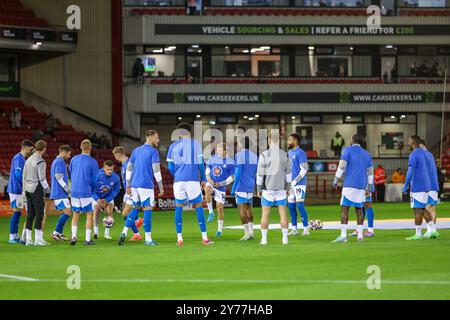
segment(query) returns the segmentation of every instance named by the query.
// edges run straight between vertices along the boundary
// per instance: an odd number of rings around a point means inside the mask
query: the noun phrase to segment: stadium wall
[[[77,49],[76,53],[63,57],[56,58],[37,64],[22,68],[21,77],[22,87],[36,93],[57,104],[64,105],[63,85],[64,81],[64,59],[66,59],[67,83],[67,103],[70,108],[108,126],[112,126],[112,90],[111,81],[114,71],[112,66],[111,31],[111,0],[42,0],[38,1],[32,0],[23,0],[24,6],[31,8],[35,11],[36,15],[44,17],[50,25],[65,26],[67,17],[66,10],[69,5],[75,4],[81,7],[81,28],[79,32]],[[121,65],[116,67],[121,69]]]
[[[288,16],[282,17],[282,24],[279,16],[197,16],[194,21],[191,16],[126,16],[124,20],[124,44],[163,44],[167,45],[176,44],[235,44],[258,44],[262,43],[274,45],[295,44],[312,44],[317,45],[338,43],[342,45],[366,44],[370,45],[377,44],[410,45],[411,43],[427,45],[450,44],[450,37],[445,35],[437,36],[409,36],[405,35],[399,36],[382,35],[378,36],[337,36],[333,35],[309,36],[285,36],[259,36],[219,35],[188,35],[184,34],[172,35],[155,35],[155,24],[192,24],[247,25],[335,25],[347,26],[350,18],[352,25],[366,26],[366,17],[348,17],[312,16],[294,17]],[[387,25],[449,25],[450,17],[383,17],[382,24]]]

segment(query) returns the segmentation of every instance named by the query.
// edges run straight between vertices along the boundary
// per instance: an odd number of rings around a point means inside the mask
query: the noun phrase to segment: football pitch
[[[439,239],[406,242],[405,238],[413,234],[414,230],[376,230],[376,238],[367,238],[361,243],[350,237],[348,243],[333,244],[329,243],[339,235],[339,230],[314,230],[309,237],[290,237],[290,245],[281,245],[281,230],[269,230],[269,246],[258,246],[261,231],[255,230],[256,240],[241,242],[237,241],[242,235],[242,230],[224,229],[223,238],[215,239],[216,222],[208,224],[208,235],[216,242],[214,246],[207,247],[201,246],[199,229],[194,211],[185,211],[183,231],[185,245],[181,248],[177,247],[173,211],[154,212],[152,236],[160,245],[147,247],[141,242],[128,242],[120,248],[116,243],[124,222],[117,214],[116,223],[112,231],[113,240],[98,239],[95,246],[87,247],[83,245],[84,227],[78,230],[79,243],[73,248],[67,242],[56,243],[49,238],[58,217],[48,217],[45,238],[52,244],[47,247],[29,247],[7,244],[9,219],[0,217],[0,299],[257,299],[450,299],[450,229],[441,230]],[[412,224],[412,213],[408,203],[395,204],[374,204],[375,219],[410,219]],[[324,221],[339,221],[339,206],[308,206],[309,219],[320,219]],[[240,225],[237,209],[225,209],[225,226]],[[69,266],[79,270],[81,278],[80,289],[73,289],[73,283],[67,271]],[[366,285],[368,278],[373,276],[367,269],[380,271],[380,289]],[[450,203],[444,203],[438,207],[438,217],[450,217]],[[260,224],[260,208],[254,208],[255,224]],[[271,223],[279,223],[278,214],[272,209]],[[65,226],[65,234],[70,236],[70,223]],[[352,211],[351,218],[356,219]]]

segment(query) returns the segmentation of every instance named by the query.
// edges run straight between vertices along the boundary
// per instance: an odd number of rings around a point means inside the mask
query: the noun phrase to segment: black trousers
[[[33,221],[35,229],[42,230],[42,223],[44,216],[45,204],[44,191],[40,183],[39,183],[36,189],[33,193],[26,192],[27,206],[27,215],[26,228],[31,231],[33,227]]]
[[[380,184],[376,186],[377,203],[378,202],[384,202],[385,196],[385,184]]]

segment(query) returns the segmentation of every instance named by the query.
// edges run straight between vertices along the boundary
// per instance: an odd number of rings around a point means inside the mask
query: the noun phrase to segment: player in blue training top
[[[258,162],[258,157],[256,153],[250,150],[250,139],[246,136],[242,136],[238,138],[238,145],[237,145],[239,152],[236,153],[235,158],[235,166],[234,181],[231,192],[231,195],[236,197],[236,203],[239,209],[240,217],[244,231],[244,235],[240,240],[246,241],[254,239],[253,223],[252,204],[253,197],[256,184],[256,178]]]
[[[208,239],[203,207],[202,185],[206,182],[205,170],[203,156],[202,148],[200,144],[197,140],[191,139],[190,129],[190,125],[183,124],[178,127],[177,132],[180,139],[170,145],[167,156],[168,167],[170,172],[174,178],[173,188],[176,206],[175,211],[175,218],[178,246],[183,246],[182,227],[182,217],[183,205],[192,204],[195,209],[202,236],[202,245],[211,245],[215,243]]]
[[[436,221],[437,217],[436,212],[436,207],[439,201],[439,189],[438,170],[435,159],[432,153],[427,150],[427,144],[425,140],[421,139],[420,147],[424,150],[427,158],[428,167],[430,179],[430,185],[431,189],[429,193],[428,201],[427,203],[426,210],[432,215],[434,224],[436,225]],[[427,224],[427,233],[423,236],[427,238],[432,234],[430,228]]]
[[[207,181],[205,191],[207,205],[209,210],[208,222],[212,222],[214,217],[212,201],[212,193],[214,193],[214,201],[215,199],[218,213],[218,229],[216,233],[216,237],[221,237],[223,231],[224,215],[224,208],[227,184],[228,185],[233,182],[234,168],[234,160],[228,156],[228,151],[225,143],[220,143],[216,148],[216,154],[211,156],[207,162],[206,173]]]
[[[93,218],[94,226],[94,239],[98,239],[99,230],[98,225],[99,221],[100,211],[105,212],[108,217],[113,218],[114,204],[114,200],[120,191],[120,178],[114,171],[114,164],[110,159],[104,162],[103,168],[99,172],[96,178],[96,188],[93,197],[96,202],[94,209],[94,214]],[[110,227],[105,227],[105,231],[104,235],[105,239],[111,239],[110,231]]]
[[[28,140],[24,140],[21,144],[21,151],[14,156],[11,162],[10,174],[8,184],[7,191],[9,194],[11,208],[14,212],[10,222],[10,233],[9,244],[16,244],[20,242],[19,235],[18,237],[20,219],[25,200],[22,196],[22,178],[24,165],[27,157],[30,156],[34,148],[34,146],[32,142]],[[22,234],[22,240],[25,244],[24,234]],[[26,227],[22,230],[25,234]]]
[[[124,146],[116,146],[112,152],[115,158],[121,165],[121,175],[122,179],[123,189],[126,190],[126,170],[129,160],[126,153]],[[127,216],[131,212],[133,203],[132,202],[131,195],[125,192],[123,198],[122,211],[122,215],[126,223]],[[142,236],[139,233],[139,227],[143,222],[142,218],[138,219],[136,215],[136,223],[131,225],[131,228],[133,232],[133,235],[130,241],[138,241],[142,240]]]
[[[59,147],[59,155],[56,157],[51,166],[51,188],[50,199],[53,200],[56,210],[62,211],[55,228],[51,236],[55,241],[68,241],[67,237],[63,235],[63,230],[66,222],[71,216],[71,208],[69,198],[69,193],[70,193],[68,172],[66,162],[71,156],[72,148],[68,145],[63,145]]]
[[[374,211],[372,206],[373,200],[372,195],[375,191],[375,187],[372,183],[372,189],[367,191],[366,190],[366,195],[364,203],[363,212],[363,219],[367,218],[368,225],[368,229],[364,234],[365,237],[373,237],[375,236],[374,229]],[[350,235],[352,236],[356,236],[358,235],[358,231],[356,230]]]
[[[81,154],[74,156],[70,163],[69,169],[71,181],[71,204],[73,213],[72,224],[72,236],[70,244],[75,245],[77,241],[78,222],[79,220],[80,214],[86,214],[86,230],[85,245],[93,245],[95,244],[91,239],[93,220],[93,212],[96,202],[93,197],[96,186],[96,178],[99,170],[97,161],[91,157],[92,145],[89,139],[81,141]]]
[[[374,175],[371,155],[362,146],[365,138],[360,134],[355,134],[352,138],[352,145],[344,149],[338,166],[332,188],[336,189],[338,181],[345,175],[342,192],[341,203],[341,234],[334,242],[347,242],[347,236],[348,214],[350,207],[354,207],[357,215],[357,234],[358,241],[363,241],[363,225],[364,219],[362,210],[366,196],[367,191],[372,191]]]
[[[130,229],[134,223],[141,207],[144,212],[144,217],[145,245],[152,246],[158,243],[152,239],[151,233],[152,231],[152,212],[155,200],[155,196],[153,176],[158,184],[159,196],[163,196],[164,192],[161,172],[160,167],[160,159],[158,150],[156,148],[160,141],[158,133],[153,130],[148,130],[145,135],[146,143],[134,150],[128,162],[126,172],[126,192],[131,195],[133,205],[133,209],[128,216],[118,244],[123,246],[129,227]]]
[[[299,147],[301,139],[299,134],[293,133],[289,136],[288,141],[289,157],[292,164],[292,180],[288,198],[288,206],[291,218],[292,231],[288,235],[298,235],[297,226],[297,208],[301,217],[303,228],[302,236],[309,236],[309,232],[308,215],[304,205],[306,190],[308,165],[306,153]]]
[[[403,189],[403,193],[407,193],[408,188],[410,188],[410,199],[415,218],[415,225],[416,231],[414,235],[406,239],[409,240],[421,240],[425,238],[422,235],[421,227],[424,219],[426,220],[430,231],[426,234],[427,238],[437,238],[439,235],[436,230],[431,214],[425,209],[428,202],[429,194],[431,190],[431,180],[426,152],[420,146],[421,137],[415,135],[410,137],[408,143],[412,151],[409,156],[407,175]]]

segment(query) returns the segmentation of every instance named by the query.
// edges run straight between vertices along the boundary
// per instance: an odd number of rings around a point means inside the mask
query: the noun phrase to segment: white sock
[[[182,233],[177,233],[177,240],[179,241],[183,241]]]
[[[202,240],[208,240],[207,233],[208,232],[204,232],[200,233],[202,234]]]
[[[86,236],[85,240],[88,241],[90,241],[91,240],[91,236],[92,230],[90,229],[86,229]]]
[[[129,229],[128,227],[124,227],[122,233],[126,235],[127,235],[127,233]]]
[[[212,202],[208,203],[207,202],[207,206],[209,213],[213,213],[213,206]]]
[[[342,237],[346,238],[347,236],[347,224],[341,224],[341,237]]]
[[[94,234],[97,234],[98,236],[99,230],[98,226],[96,227],[94,227]]]
[[[374,228],[368,228],[368,230],[369,232],[374,233]]]
[[[223,228],[223,226],[224,220],[219,220],[217,221],[218,223],[218,231],[222,232]]]
[[[297,231],[298,229],[297,225],[293,226],[295,225],[292,225],[291,228],[293,231]]]
[[[105,228],[105,236],[110,236],[110,228]]]
[[[427,228],[429,232],[435,232],[436,230],[436,228],[434,223],[431,219],[431,221],[427,223]]]
[[[362,238],[363,236],[363,225],[357,225],[357,230],[358,238]]]
[[[26,240],[27,242],[31,242],[32,240],[32,230],[27,229],[25,230],[26,236]]]
[[[146,242],[150,242],[152,241],[151,232],[145,232],[145,240]]]
[[[77,231],[78,227],[77,226],[73,226],[71,227],[72,231],[72,238],[77,238]]]
[[[417,224],[415,228],[416,230],[416,236],[421,236],[422,234],[421,226],[417,226]]]
[[[267,243],[267,241],[268,229],[261,229],[261,232],[262,238],[261,242],[266,243]]]
[[[303,230],[306,232],[310,231],[309,230],[309,226],[303,226]]]
[[[8,239],[13,240],[15,239],[15,234],[10,234],[10,238]]]
[[[284,244],[288,244],[288,229],[282,229],[282,243]]]
[[[243,224],[244,236],[248,236],[249,234],[249,228],[248,224]]]
[[[248,230],[249,234],[253,236],[254,232],[254,226],[253,222],[249,222],[248,225]]]
[[[35,229],[35,241],[37,242],[42,240],[42,234],[43,232],[41,230]]]

